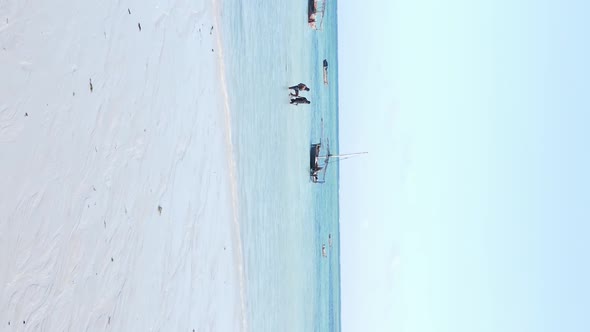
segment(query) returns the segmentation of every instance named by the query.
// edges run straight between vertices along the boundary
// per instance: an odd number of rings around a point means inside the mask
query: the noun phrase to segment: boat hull
[[[318,167],[318,159],[321,147],[321,143],[316,143],[311,145],[310,150],[310,173],[313,173]]]
[[[313,14],[315,14],[317,10],[316,8],[316,4],[315,0],[308,0],[308,19],[311,19]]]

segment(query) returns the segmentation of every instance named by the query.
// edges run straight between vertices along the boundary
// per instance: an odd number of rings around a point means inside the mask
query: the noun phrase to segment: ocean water
[[[313,184],[309,177],[309,151],[311,143],[318,142],[320,138],[329,140],[332,153],[338,151],[338,102],[336,1],[328,1],[322,31],[313,31],[307,25],[307,1],[228,0],[223,2],[221,28],[232,126],[232,140],[237,171],[239,210],[246,282],[247,319],[251,331],[340,331],[340,289],[338,191],[338,164],[331,164],[324,184]],[[311,100],[311,105],[290,106],[287,87],[301,82],[306,83],[312,90],[301,94]],[[322,59],[329,61],[329,85],[323,85]],[[326,245],[328,257],[322,257],[321,250],[322,244]],[[333,241],[332,247],[327,243],[330,235]]]

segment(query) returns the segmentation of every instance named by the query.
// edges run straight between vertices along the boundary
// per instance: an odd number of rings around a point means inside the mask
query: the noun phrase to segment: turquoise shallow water
[[[322,31],[312,31],[307,24],[307,1],[253,1],[226,0],[222,9],[222,31],[232,122],[232,133],[237,170],[239,198],[239,212],[244,250],[249,325],[252,331],[340,331],[340,282],[338,220],[338,164],[330,165],[326,184],[313,184],[309,178],[309,145],[322,137],[329,139],[332,151],[337,153],[338,129],[336,2],[329,2]],[[289,106],[288,86],[305,82],[312,90],[303,94],[311,100],[312,105]],[[328,59],[330,84],[324,86],[322,76],[322,59]],[[328,248],[328,257],[321,257],[322,243]],[[328,246],[329,233],[333,240],[333,247]]]

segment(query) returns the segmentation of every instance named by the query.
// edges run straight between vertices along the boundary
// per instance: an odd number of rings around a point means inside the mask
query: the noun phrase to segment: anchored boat
[[[327,141],[326,148],[327,152],[325,155],[321,155],[322,143],[315,143],[311,145],[310,152],[310,175],[312,182],[317,183],[325,183],[325,179],[327,168],[330,162],[338,161],[350,158],[359,155],[366,154],[369,152],[361,152],[345,154],[331,154],[329,147],[329,141],[325,140]]]

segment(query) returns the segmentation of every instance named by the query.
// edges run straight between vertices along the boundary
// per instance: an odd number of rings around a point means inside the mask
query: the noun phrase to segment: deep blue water
[[[340,331],[340,277],[338,183],[338,164],[332,164],[328,170],[325,184],[313,184],[309,177],[309,145],[321,139],[329,140],[332,153],[338,151],[338,102],[336,1],[328,2],[322,31],[309,29],[307,22],[307,1],[226,0],[223,5],[221,29],[232,120],[232,136],[236,163],[239,198],[239,212],[246,277],[248,318],[251,331]],[[312,90],[303,93],[313,104],[294,106],[289,104],[288,87],[300,82],[306,83]],[[323,85],[322,62],[325,58],[329,63],[329,85]],[[326,245],[328,256],[322,257],[321,250],[322,244]],[[334,245],[329,248],[328,237],[331,233]]]

